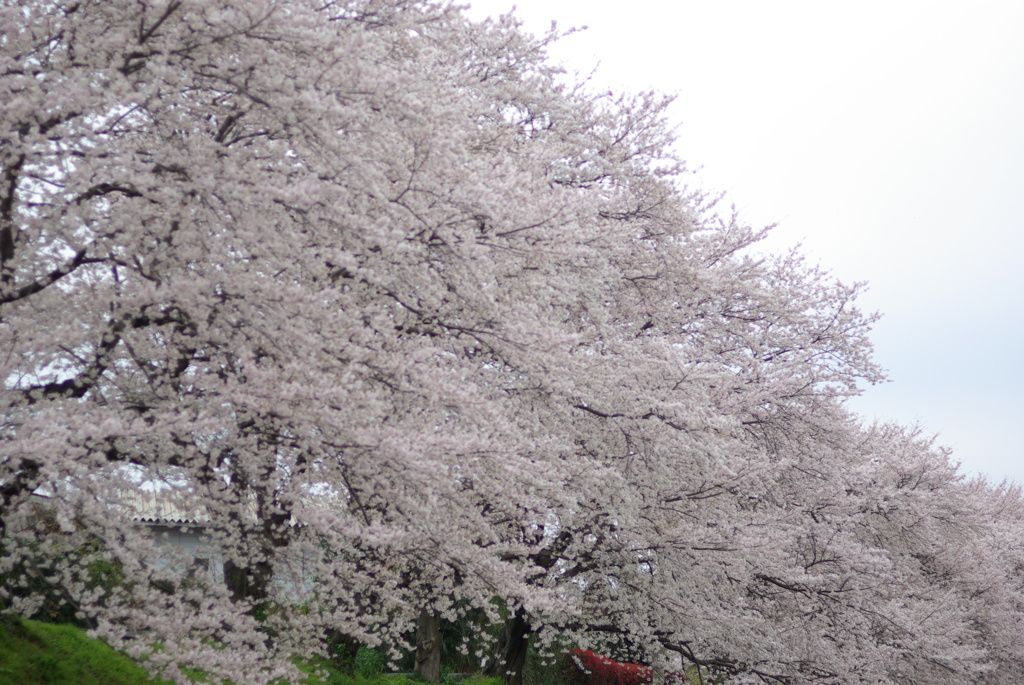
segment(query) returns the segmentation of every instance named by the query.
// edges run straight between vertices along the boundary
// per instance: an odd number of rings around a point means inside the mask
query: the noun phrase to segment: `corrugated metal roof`
[[[173,488],[160,490],[122,489],[117,492],[115,499],[117,505],[133,520],[150,523],[161,523],[204,526],[211,522],[209,511],[203,502],[202,496],[187,488]],[[254,522],[257,517],[256,497],[250,492],[244,502],[243,516]]]
[[[176,489],[170,490],[150,491],[141,490],[121,491],[118,495],[119,504],[125,507],[132,520],[155,523],[172,523],[202,525],[209,523],[209,515],[206,509],[192,492]]]
[[[208,509],[205,505],[203,496],[187,487],[166,487],[156,490],[122,486],[113,488],[103,493],[101,498],[110,506],[120,511],[131,519],[139,522],[203,526],[211,524],[211,517]],[[255,495],[251,492],[244,498],[243,517],[254,523],[257,518],[257,501]],[[321,496],[303,497],[304,504],[318,504],[322,506],[328,502],[333,503],[333,498]],[[33,495],[43,502],[49,502],[50,495],[38,492]],[[292,518],[289,525],[295,525],[296,521]]]

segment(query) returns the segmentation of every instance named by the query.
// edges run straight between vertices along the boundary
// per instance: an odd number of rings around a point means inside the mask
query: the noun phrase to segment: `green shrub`
[[[383,673],[387,665],[387,655],[382,651],[364,647],[360,647],[354,660],[353,671],[355,675],[366,679],[370,679]]]

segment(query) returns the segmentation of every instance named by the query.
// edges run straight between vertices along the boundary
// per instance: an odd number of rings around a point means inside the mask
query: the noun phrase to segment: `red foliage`
[[[574,649],[570,651],[568,663],[564,673],[566,682],[570,685],[652,685],[652,667],[636,664],[618,662],[590,650]],[[665,679],[666,685],[681,685],[687,681],[682,673],[666,673]]]

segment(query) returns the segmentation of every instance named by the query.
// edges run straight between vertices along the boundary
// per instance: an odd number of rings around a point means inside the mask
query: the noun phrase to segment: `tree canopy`
[[[857,291],[792,253],[766,256],[756,246],[762,236],[689,187],[660,95],[597,93],[561,72],[544,54],[556,34],[530,36],[510,16],[475,24],[450,4],[406,0],[18,0],[1,0],[0,60],[0,362],[3,376],[0,475],[4,603],[30,615],[43,578],[108,640],[141,654],[152,643],[126,638],[144,632],[165,645],[148,663],[181,680],[184,666],[254,684],[291,673],[286,656],[319,650],[334,634],[369,646],[401,639],[424,611],[450,619],[475,611],[542,641],[565,635],[581,644],[620,641],[654,664],[674,654],[732,675],[735,683],[1003,683],[1021,679],[1021,499],[1016,489],[966,481],[943,451],[908,428],[864,425],[842,403],[862,385],[882,380],[867,338],[874,317],[856,309]],[[181,489],[208,513],[208,533],[225,553],[227,584],[166,589],[153,545],[125,511],[118,494],[141,485]],[[45,495],[55,510],[52,526],[26,526],[35,495]],[[92,583],[98,561],[117,564],[123,583]],[[298,578],[299,598],[281,590],[275,579]]]

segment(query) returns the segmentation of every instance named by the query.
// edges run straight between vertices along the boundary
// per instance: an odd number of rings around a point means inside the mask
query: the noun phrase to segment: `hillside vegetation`
[[[168,681],[150,678],[143,667],[128,656],[113,649],[101,641],[87,636],[84,630],[72,625],[61,625],[0,615],[0,685],[165,685]],[[353,674],[343,673],[326,661],[306,662],[299,665],[306,674],[303,685],[411,685],[420,681],[401,674],[362,673],[358,663]],[[476,676],[460,681],[466,685],[499,685],[501,679]]]
[[[145,670],[136,662],[99,641],[87,637],[84,631],[71,625],[57,625],[5,616],[0,619],[0,685],[148,685],[159,682],[149,678]]]

